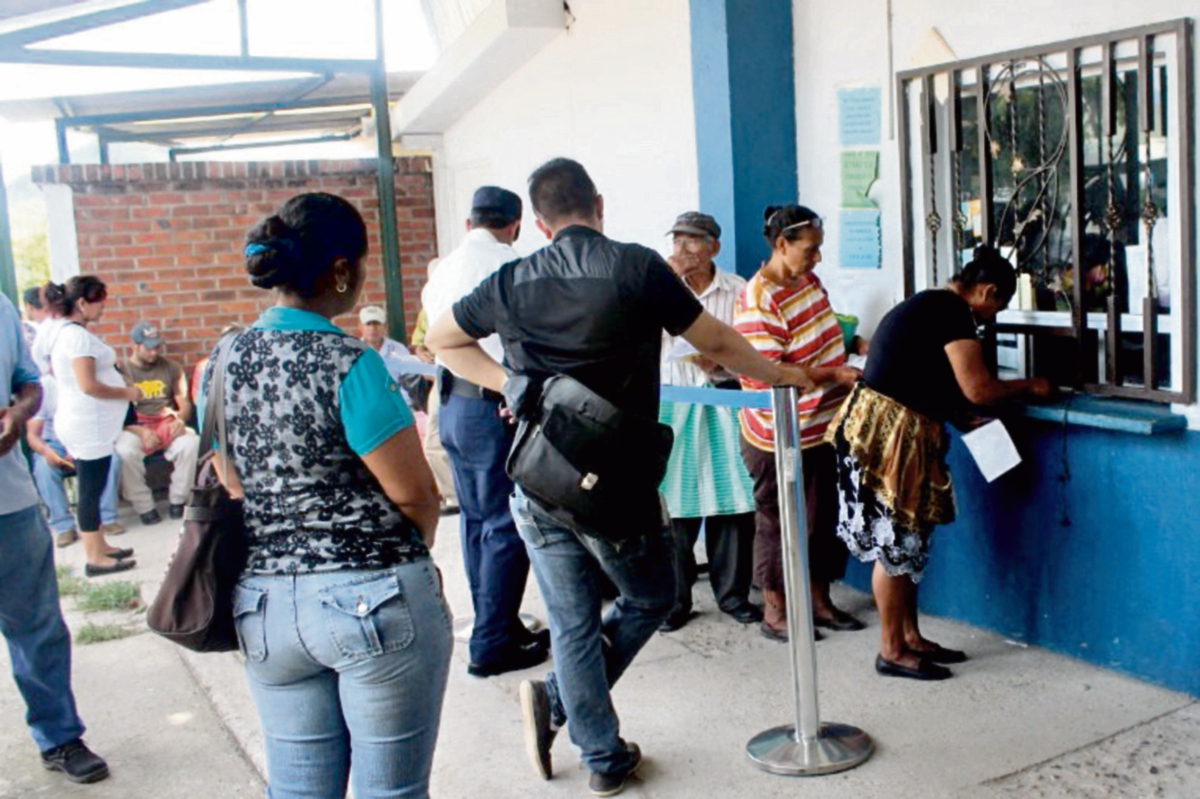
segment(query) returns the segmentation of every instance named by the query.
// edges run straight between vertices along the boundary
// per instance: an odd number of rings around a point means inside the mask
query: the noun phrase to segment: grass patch
[[[74,569],[72,566],[65,565],[55,567],[59,596],[75,596],[81,594],[85,589],[86,585],[86,581],[82,578],[74,574]]]
[[[100,584],[84,585],[77,596],[77,607],[85,612],[125,610],[133,610],[139,608],[142,604],[139,585],[129,581],[114,581]]]
[[[113,624],[95,624],[87,621],[73,636],[74,643],[84,645],[122,639],[133,634],[132,630],[124,626]]]

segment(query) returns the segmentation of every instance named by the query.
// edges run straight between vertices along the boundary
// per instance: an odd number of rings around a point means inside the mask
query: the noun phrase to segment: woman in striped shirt
[[[838,503],[835,460],[832,447],[822,441],[826,429],[860,372],[845,365],[846,351],[842,333],[820,280],[811,272],[821,260],[820,251],[824,238],[822,219],[813,211],[799,205],[769,206],[764,213],[764,234],[772,256],[748,282],[736,305],[734,326],[761,354],[772,360],[804,367],[817,385],[814,390],[801,396],[799,405],[802,455],[810,548],[810,587],[816,626],[839,630],[858,630],[865,625],[832,604],[829,585],[844,575],[848,553],[836,534]],[[754,575],[764,597],[763,636],[781,641],[787,640],[787,630],[772,412],[745,408],[740,413],[743,459],[753,479],[756,504],[756,534],[754,546]],[[764,390],[768,386],[743,377],[741,382],[746,390]]]

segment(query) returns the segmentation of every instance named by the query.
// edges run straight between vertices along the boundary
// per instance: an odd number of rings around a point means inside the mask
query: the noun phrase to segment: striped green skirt
[[[752,481],[740,457],[740,430],[735,412],[732,408],[661,402],[659,420],[674,430],[674,443],[666,475],[660,489],[664,495],[672,518],[693,518],[751,512],[755,510]]]

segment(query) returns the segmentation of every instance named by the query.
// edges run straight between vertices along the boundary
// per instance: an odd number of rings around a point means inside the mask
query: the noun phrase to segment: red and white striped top
[[[846,353],[842,331],[819,278],[809,271],[795,288],[781,287],[767,279],[761,270],[748,281],[735,306],[734,326],[759,352],[770,360],[808,367],[835,367],[845,365]],[[831,383],[825,383],[812,392],[802,396],[799,403],[802,448],[818,445],[847,393],[844,387]],[[742,434],[751,445],[766,451],[774,450],[773,416],[770,410],[742,409],[739,413]],[[762,390],[770,386],[742,376],[743,389]]]

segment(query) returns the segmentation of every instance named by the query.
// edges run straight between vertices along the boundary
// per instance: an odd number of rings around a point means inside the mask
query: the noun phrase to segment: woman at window
[[[865,625],[834,605],[830,596],[830,584],[844,575],[848,556],[835,531],[837,517],[836,468],[831,447],[824,443],[825,431],[847,393],[859,378],[859,371],[846,366],[846,350],[842,330],[814,268],[820,261],[824,237],[822,220],[814,211],[799,205],[771,206],[765,210],[763,233],[772,255],[746,285],[735,307],[734,327],[762,354],[772,360],[804,367],[817,387],[800,398],[799,414],[811,567],[810,586],[815,626],[838,630],[859,630]],[[744,409],[740,412],[743,460],[753,480],[756,509],[756,533],[754,541],[754,577],[764,599],[762,634],[774,640],[787,641],[786,608],[772,414],[770,410]],[[742,377],[743,388],[761,391],[769,386]]]
[[[1044,379],[1001,381],[993,378],[986,367],[976,327],[1006,307],[1016,288],[1015,270],[994,248],[982,247],[946,288],[920,292],[892,309],[883,319],[873,339],[865,375],[830,426],[826,438],[836,448],[840,499],[838,533],[858,560],[874,563],[873,590],[881,621],[881,642],[875,668],[880,675],[939,681],[953,675],[943,664],[965,661],[966,653],[941,646],[921,636],[917,616],[917,586],[926,568],[929,538],[934,526],[952,521],[955,513],[951,478],[944,460],[949,441],[943,423],[958,418],[972,405],[993,405],[1018,395],[1049,396],[1052,386]]]
[[[50,369],[57,381],[58,401],[54,422],[57,438],[74,460],[77,479],[77,528],[85,550],[85,575],[93,577],[129,570],[136,566],[132,549],[119,549],[109,545],[101,528],[100,500],[107,484],[114,453],[114,445],[122,430],[130,404],[142,396],[137,387],[127,385],[115,367],[115,351],[87,329],[102,318],[107,297],[106,284],[93,276],[75,276],[62,285],[50,283],[45,288],[46,301],[54,314],[63,320],[49,343]]]
[[[224,398],[211,396],[213,365],[204,379],[207,401],[223,401],[227,420],[231,494],[242,495],[251,548],[248,564],[234,595],[235,617],[249,683],[263,729],[271,796],[344,796],[348,782],[356,797],[426,796],[452,647],[451,621],[430,554],[438,518],[439,499],[408,408],[378,353],[330,322],[354,307],[364,285],[367,232],[359,211],[340,197],[316,193],[297,196],[249,232],[244,263],[254,286],[275,291],[276,302],[247,330],[234,334],[224,362]]]

